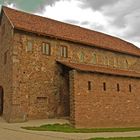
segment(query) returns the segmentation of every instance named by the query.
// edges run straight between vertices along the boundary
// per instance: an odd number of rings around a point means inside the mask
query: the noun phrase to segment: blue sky
[[[17,9],[47,17],[66,22],[78,25],[83,27],[102,32],[124,39],[140,47],[140,15],[140,0],[4,0],[4,4],[7,6]],[[0,0],[1,5],[3,0]]]

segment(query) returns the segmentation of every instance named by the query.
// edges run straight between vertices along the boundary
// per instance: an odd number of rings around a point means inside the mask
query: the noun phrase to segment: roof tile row
[[[80,71],[89,72],[99,73],[113,75],[122,76],[129,77],[140,78],[140,73],[130,70],[121,70],[113,68],[111,68],[100,66],[92,65],[82,64],[69,62],[63,61],[58,61],[56,62],[67,67],[72,68],[70,69],[75,69]]]

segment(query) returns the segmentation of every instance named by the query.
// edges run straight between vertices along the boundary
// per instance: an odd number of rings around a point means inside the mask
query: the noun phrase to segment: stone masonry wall
[[[29,119],[44,118],[51,118],[63,116],[68,115],[67,111],[70,107],[69,102],[69,86],[67,86],[69,82],[67,77],[68,73],[64,76],[62,73],[64,72],[62,67],[56,63],[56,60],[71,61],[71,62],[88,64],[93,65],[101,65],[105,67],[109,67],[117,69],[126,69],[138,71],[140,66],[139,63],[139,57],[131,56],[124,54],[98,49],[95,47],[91,47],[73,43],[51,38],[41,36],[29,33],[16,30],[14,34],[14,40],[13,55],[14,53],[13,62],[14,62],[13,67],[13,76],[14,86],[13,84],[14,89],[12,103],[13,101],[13,110],[15,110],[15,114],[13,111],[13,115],[16,119],[16,113],[19,112],[19,118],[24,121]],[[44,42],[50,43],[51,49],[51,55],[49,56],[42,54],[41,46],[43,41]],[[68,57],[64,58],[60,56],[60,45],[67,46],[68,50]],[[27,42],[30,39],[33,43],[33,50],[30,52],[26,52]],[[94,58],[94,54],[96,54],[96,64]],[[105,63],[105,57],[108,60]],[[128,64],[126,67],[126,59]]]
[[[75,85],[76,87],[75,82],[75,77],[73,76],[76,76],[76,70],[71,70],[69,73],[69,78],[70,92],[70,121],[73,126],[75,126],[75,94],[74,96],[75,92]]]
[[[0,35],[0,85],[3,89],[4,93],[4,97],[3,112],[2,116],[8,121],[10,121],[12,109],[12,102],[13,84],[12,73],[13,69],[12,68],[13,65],[12,56],[13,58],[12,54],[13,36],[13,30],[11,25],[9,21],[6,17],[4,13],[1,20],[1,24],[0,26],[1,30]]]
[[[70,84],[72,89],[70,91],[71,99],[75,100],[72,100],[71,111],[72,113],[71,118],[72,122],[75,127],[88,127],[86,128],[95,127],[136,127],[140,126],[140,118],[139,120],[140,112],[140,89],[139,87],[140,83],[140,79],[131,78],[127,77],[121,77],[117,76],[105,75],[93,73],[88,73],[77,71],[71,71],[70,80]],[[89,91],[88,82],[91,82],[90,89]],[[119,92],[117,89],[117,84],[119,84]],[[131,85],[131,90],[130,92],[129,85]],[[104,82],[105,84],[105,90],[104,87]]]
[[[88,46],[81,44],[60,40],[56,38],[52,38],[17,30],[13,30],[13,28],[6,16],[3,14],[0,27],[0,87],[2,87],[4,91],[4,102],[3,117],[9,122],[16,122],[25,121],[29,119],[46,118],[52,118],[66,116],[71,116],[71,121],[75,126],[80,127],[87,126],[85,127],[98,126],[117,126],[130,124],[135,125],[136,123],[139,125],[138,117],[139,113],[139,79],[128,78],[105,75],[86,73],[82,73],[74,71],[69,73],[70,69],[57,64],[56,60],[93,65],[98,65],[104,67],[109,67],[115,69],[133,70],[139,72],[140,70],[140,58],[135,56],[99,49],[94,46]],[[51,52],[50,56],[44,55],[41,48],[44,41],[50,44]],[[66,46],[68,51],[68,57],[66,58],[62,57],[60,51],[60,46]],[[27,41],[32,41],[33,47],[31,52],[27,52]],[[87,80],[93,83],[91,91],[87,91]],[[107,89],[106,91],[102,91],[103,81],[106,82]],[[116,87],[117,81],[120,85],[120,93],[116,92]],[[128,85],[132,84],[132,93],[128,93]],[[115,106],[117,106],[116,110],[114,111]],[[85,118],[88,121],[84,121]]]
[[[69,86],[68,73],[66,69],[65,74],[63,74],[64,72],[62,68],[56,63],[56,58],[60,59],[59,50],[60,48],[56,46],[59,45],[59,41],[57,42],[56,40],[56,42],[51,39],[43,37],[39,37],[31,34],[31,35],[24,33],[24,35],[21,31],[20,33],[16,33],[14,37],[14,48],[13,50],[16,55],[15,58],[14,77],[14,81],[16,81],[15,85],[15,99],[13,99],[13,103],[14,102],[20,106],[21,113],[26,119],[49,118],[59,117],[62,116],[69,115],[69,89],[68,84]],[[49,56],[42,54],[42,52],[41,48],[42,42],[47,42],[51,44],[51,55]],[[27,40],[32,40],[33,42],[33,48],[32,52],[26,52],[27,42]]]

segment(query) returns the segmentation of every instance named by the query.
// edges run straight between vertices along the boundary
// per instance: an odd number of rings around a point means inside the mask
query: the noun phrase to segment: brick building
[[[118,38],[94,31],[46,18],[19,11],[11,9],[6,7],[2,7],[0,19],[0,114],[7,122],[19,122],[26,121],[30,119],[64,117],[69,117],[72,124],[77,127],[107,127],[140,126],[140,55],[140,49],[132,44]]]

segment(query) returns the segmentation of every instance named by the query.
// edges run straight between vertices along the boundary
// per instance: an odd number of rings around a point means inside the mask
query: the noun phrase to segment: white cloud
[[[78,25],[83,26],[87,28],[91,28],[91,25],[100,26],[107,25],[109,21],[109,18],[104,16],[101,12],[97,11],[94,11],[94,10],[90,8],[83,9],[79,6],[83,3],[78,0],[73,0],[65,1],[61,0],[56,2],[51,6],[50,5],[46,6],[44,11],[41,13],[35,13],[43,16],[52,18],[57,20],[66,21],[78,21]],[[89,23],[89,24],[82,25],[83,22]]]
[[[131,41],[133,44],[140,48],[140,42],[137,42]]]
[[[140,20],[140,7],[139,0],[121,0],[111,5],[107,5],[103,7],[102,6],[102,11],[105,15],[110,17],[111,20],[110,21],[108,28],[106,28],[105,32],[110,34],[113,35],[117,36],[133,43],[139,47],[140,47],[140,40],[139,42],[140,34],[139,30]]]
[[[10,3],[7,1],[3,1],[3,5],[7,6],[7,7],[16,9],[16,4],[14,3]]]
[[[10,3],[12,4],[6,4],[8,7],[13,8],[15,9],[16,7],[14,3]]]

